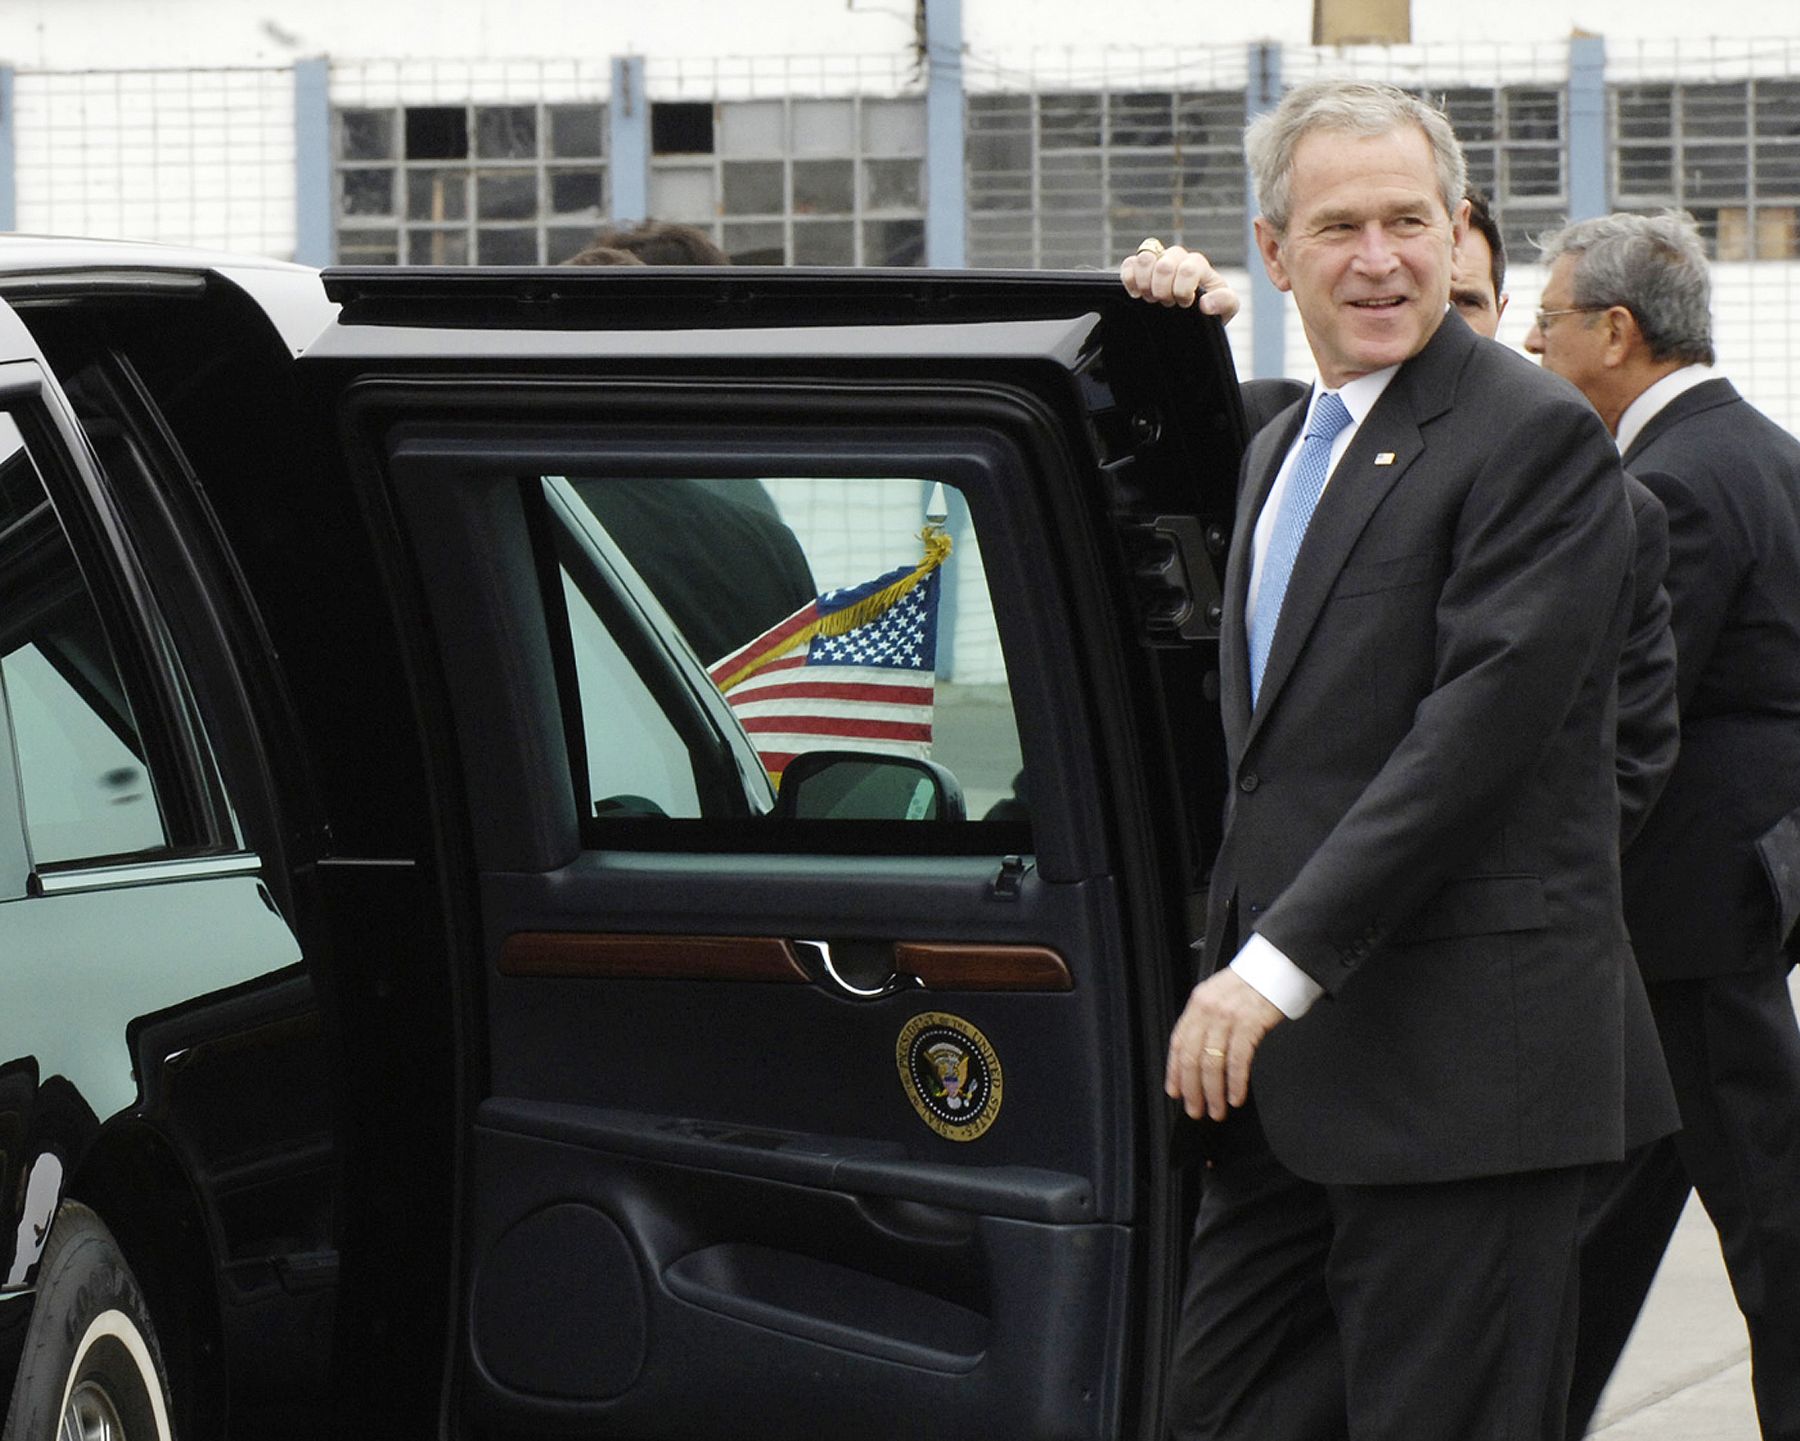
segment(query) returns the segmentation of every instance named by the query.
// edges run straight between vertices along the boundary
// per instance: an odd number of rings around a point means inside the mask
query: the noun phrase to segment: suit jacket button
[[[1259,777],[1253,772],[1246,772],[1240,778],[1238,783],[1241,790],[1246,793],[1254,792],[1259,784]]]

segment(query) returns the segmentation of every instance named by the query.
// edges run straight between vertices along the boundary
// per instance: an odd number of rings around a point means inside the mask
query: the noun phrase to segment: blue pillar
[[[0,231],[11,231],[17,229],[16,186],[16,156],[14,106],[14,68],[8,65],[0,65]]]
[[[643,56],[625,56],[612,59],[612,86],[609,108],[611,190],[611,218],[616,224],[629,225],[645,220],[649,214],[648,198],[651,146],[649,103],[645,90],[645,62]]]
[[[966,100],[964,92],[962,0],[925,0],[928,79],[926,99],[927,144],[925,245],[926,263],[932,267],[959,268],[966,264]]]
[[[323,268],[334,260],[334,210],[332,194],[332,157],[329,59],[315,56],[295,63],[296,214],[294,260]]]
[[[1578,36],[1570,40],[1568,91],[1567,176],[1568,215],[1571,221],[1603,216],[1610,210],[1607,173],[1609,149],[1607,113],[1605,40],[1600,36]]]
[[[1256,245],[1253,221],[1258,211],[1253,179],[1246,173],[1246,228],[1252,314],[1252,367],[1255,377],[1269,378],[1285,376],[1286,297],[1267,276]],[[1280,45],[1265,41],[1249,48],[1249,81],[1246,91],[1246,123],[1277,106],[1282,95]]]

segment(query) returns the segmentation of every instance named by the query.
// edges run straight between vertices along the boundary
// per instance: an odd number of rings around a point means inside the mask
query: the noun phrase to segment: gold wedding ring
[[[1203,1047],[1204,1054],[1208,1056],[1222,1059],[1226,1057],[1226,1052],[1221,1049],[1213,1047]]]
[[[1141,254],[1148,253],[1155,257],[1159,257],[1164,253],[1165,247],[1161,241],[1154,237],[1148,237],[1141,242],[1136,253]]]

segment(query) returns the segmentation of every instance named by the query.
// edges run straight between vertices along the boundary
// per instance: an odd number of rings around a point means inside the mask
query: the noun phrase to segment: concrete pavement
[[[1608,1441],[1759,1441],[1760,1434],[1751,1397],[1747,1338],[1725,1274],[1714,1229],[1697,1200],[1690,1199],[1636,1327],[1588,1435]],[[1800,972],[1789,983],[1800,1011]]]
[[[1636,1327],[1588,1435],[1608,1441],[1758,1441],[1759,1432],[1750,1393],[1747,1337],[1721,1262],[1716,1234],[1697,1200],[1690,1199]]]

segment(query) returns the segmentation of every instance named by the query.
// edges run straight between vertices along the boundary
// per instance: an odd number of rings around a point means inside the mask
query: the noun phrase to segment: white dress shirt
[[[1700,384],[1717,377],[1713,367],[1692,364],[1673,371],[1656,381],[1637,396],[1621,415],[1615,435],[1616,443],[1621,454],[1628,450],[1650,420],[1678,396]]]
[[[1230,964],[1238,976],[1292,1020],[1304,1014],[1323,992],[1323,988],[1262,935],[1253,932]],[[1308,426],[1303,425],[1283,460],[1256,523],[1253,538],[1253,561],[1245,610],[1245,633],[1254,614],[1265,557],[1282,498],[1298,459]],[[1336,392],[1350,414],[1350,421],[1334,439],[1329,457],[1326,490],[1343,454],[1399,368],[1397,364],[1353,379]],[[1324,391],[1315,386],[1307,411],[1307,425]]]

